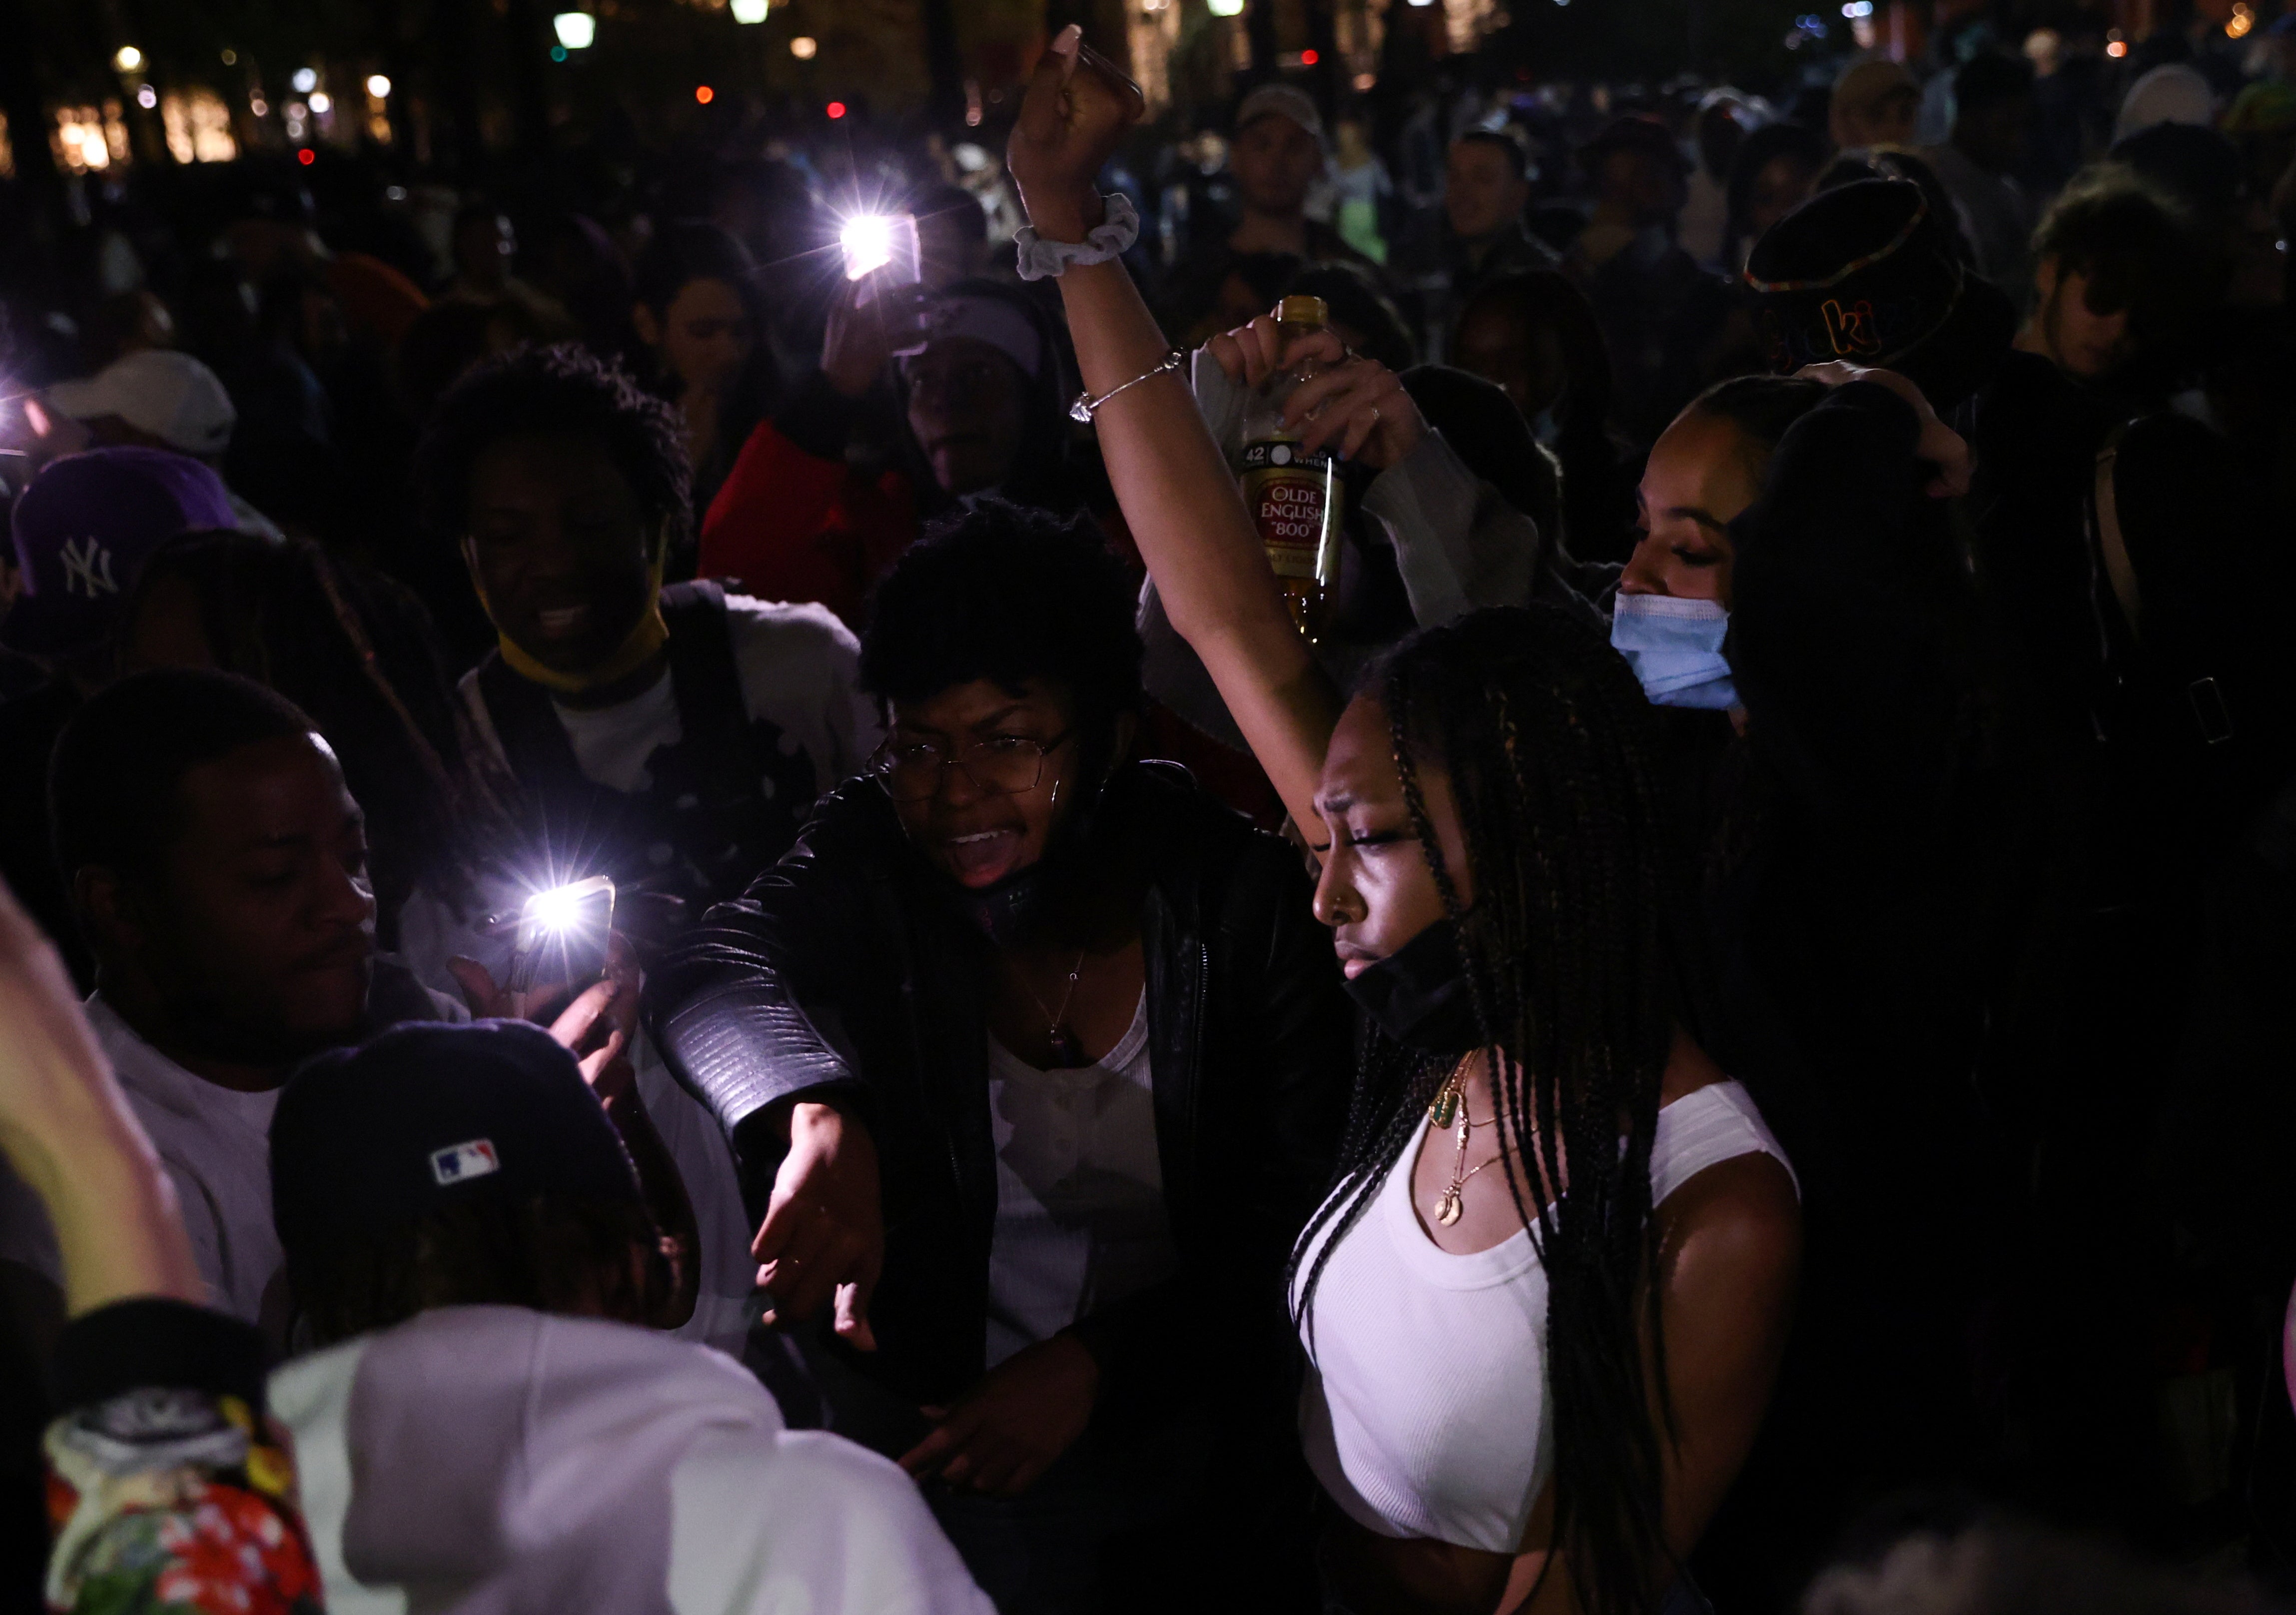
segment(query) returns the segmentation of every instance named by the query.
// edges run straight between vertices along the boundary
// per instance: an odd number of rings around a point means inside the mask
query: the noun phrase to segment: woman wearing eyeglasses
[[[1143,693],[1130,588],[1095,538],[1046,515],[990,501],[908,551],[877,592],[863,645],[863,684],[883,702],[890,734],[871,771],[826,800],[791,855],[701,929],[652,979],[660,1041],[689,1083],[713,1104],[752,1176],[775,1172],[755,1253],[785,1326],[833,1302],[833,1328],[798,1333],[836,1428],[897,1458],[917,1477],[980,1581],[1006,1611],[1201,1606],[1287,1607],[1252,1582],[1305,1586],[1304,1521],[1283,1517],[1310,1494],[1291,1424],[1284,1257],[1328,1176],[1342,1115],[1350,1015],[1296,854],[1224,809],[1173,765],[1128,761]]]

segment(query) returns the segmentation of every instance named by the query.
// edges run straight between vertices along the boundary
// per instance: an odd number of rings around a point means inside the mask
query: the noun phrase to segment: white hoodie
[[[752,1376],[721,1353],[629,1326],[498,1306],[440,1309],[291,1363],[271,1376],[271,1408],[293,1433],[304,1512],[334,1615],[994,1615],[908,1479],[891,1463],[829,1433],[786,1431],[775,1401]]]

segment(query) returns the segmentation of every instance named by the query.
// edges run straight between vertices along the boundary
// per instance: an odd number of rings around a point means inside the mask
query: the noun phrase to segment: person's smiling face
[[[1323,834],[1308,833],[1322,864],[1313,899],[1316,917],[1333,930],[1333,942],[1345,975],[1351,979],[1376,961],[1391,955],[1446,915],[1444,904],[1406,804],[1385,707],[1370,696],[1358,696],[1346,708],[1330,742],[1316,797]],[[1446,865],[1463,904],[1472,905],[1473,885],[1464,835],[1447,775],[1422,763],[1416,770],[1419,787]]]
[[[935,759],[944,760],[937,791],[920,799],[902,799],[905,791],[894,790],[896,809],[911,840],[933,865],[967,889],[985,889],[1039,862],[1054,830],[1077,800],[1078,741],[1067,693],[1040,679],[1026,680],[1014,691],[985,678],[949,687],[923,701],[892,702],[892,721],[883,756],[904,767],[929,771]],[[1025,777],[1040,747],[1043,754],[1032,784],[1012,790],[994,789],[996,774],[1009,767],[1014,778]],[[946,758],[963,756],[989,783]]]
[[[479,455],[472,467],[467,511],[469,559],[495,626],[538,662],[555,671],[578,675],[607,660],[626,641],[647,609],[654,537],[637,494],[602,443],[586,434],[533,433],[501,438]]]
[[[1620,592],[1709,600],[1730,606],[1732,551],[1727,525],[1753,504],[1759,491],[1759,451],[1751,439],[1730,421],[1693,407],[1678,417],[1652,448],[1639,491],[1641,537],[1620,578]]]

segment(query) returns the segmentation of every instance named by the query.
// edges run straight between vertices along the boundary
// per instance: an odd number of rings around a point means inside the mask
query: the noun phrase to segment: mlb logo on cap
[[[490,1140],[481,1138],[436,1151],[430,1157],[431,1170],[436,1183],[444,1185],[492,1174],[500,1171],[500,1160]]]
[[[359,1048],[329,1051],[307,1062],[281,1092],[270,1129],[274,1220],[291,1267],[377,1238],[385,1239],[435,1213],[462,1209],[492,1199],[544,1196],[640,1210],[644,1205],[627,1149],[571,1054],[539,1027],[515,1021],[483,1021],[472,1024],[406,1022],[381,1033]]]

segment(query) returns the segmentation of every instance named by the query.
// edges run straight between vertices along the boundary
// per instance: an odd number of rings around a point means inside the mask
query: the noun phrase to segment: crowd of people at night
[[[0,198],[0,1602],[60,1611],[512,1611],[1816,1615],[2274,1611],[2295,1597],[2296,678],[2278,581],[2296,551],[2296,18],[2155,4],[2126,36],[2098,11],[1948,6],[1906,60],[1870,48],[1763,84],[1605,82],[1452,56],[1398,84],[1266,70],[1218,106],[1158,110],[1071,25],[972,123],[725,119],[671,146],[571,126],[552,161],[447,176],[371,147],[90,176],[53,219]],[[1269,535],[1304,508],[1324,526],[1308,572]]]

